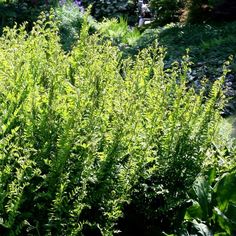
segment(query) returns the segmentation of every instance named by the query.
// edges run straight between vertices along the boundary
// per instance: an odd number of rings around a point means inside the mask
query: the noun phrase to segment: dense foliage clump
[[[83,0],[82,2],[85,7],[89,6],[91,3],[92,7],[92,12],[91,12],[96,18],[101,19],[104,17],[110,17],[108,18],[114,17],[125,16],[131,20],[129,21],[133,21],[132,17],[133,19],[134,17],[136,21],[137,19],[137,11],[136,13],[137,8],[137,4],[135,0],[118,0],[120,1],[114,0]]]
[[[87,20],[84,21],[79,40],[68,55],[62,50],[57,26],[50,15],[48,20],[42,15],[29,34],[25,29],[25,25],[11,29],[6,28],[0,40],[0,103],[0,232],[4,235],[111,235],[120,228],[116,224],[125,212],[123,207],[132,203],[143,212],[145,204],[147,218],[151,216],[156,220],[184,203],[187,198],[186,193],[191,187],[204,162],[216,156],[212,144],[220,115],[223,77],[215,82],[208,97],[203,89],[197,93],[193,88],[189,87],[186,79],[188,74],[188,57],[166,69],[163,62],[164,50],[156,46],[141,51],[137,57],[123,59],[120,51],[109,41],[96,34],[89,36]]]
[[[60,35],[61,42],[64,50],[70,50],[75,42],[78,40],[79,34],[80,31],[84,20],[84,9],[74,2],[65,2],[60,6],[55,8],[56,17],[59,24],[58,27],[59,27]],[[90,16],[87,19],[90,26],[90,31],[93,32],[98,28],[98,25],[96,21]]]
[[[1,0],[0,3],[0,33],[2,33],[2,28],[6,27],[4,26],[9,26],[13,27],[15,22],[22,23],[26,21],[29,23],[28,27],[32,25],[34,21],[36,21],[41,11],[45,11],[50,9],[50,7],[55,6],[57,5],[58,1],[56,0],[51,1],[47,0]]]
[[[150,0],[150,5],[152,9],[155,13],[155,17],[158,24],[162,24],[163,25],[167,23],[174,22],[179,22],[177,21],[192,23],[215,22],[235,21],[235,12],[236,6],[235,1],[231,0]]]
[[[182,11],[185,6],[186,2],[182,0],[150,0],[150,5],[153,10],[155,14],[156,21],[158,21],[158,23],[163,25],[167,23],[179,21],[180,16],[182,13]]]

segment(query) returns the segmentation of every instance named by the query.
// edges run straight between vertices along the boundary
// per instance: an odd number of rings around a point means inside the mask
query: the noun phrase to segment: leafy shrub
[[[187,19],[185,19],[189,22],[192,22],[196,23],[197,22],[201,22],[209,20],[214,16],[211,14],[213,9],[218,5],[223,2],[226,2],[226,0],[188,0],[187,2],[186,0],[185,6],[188,13],[187,14]],[[225,9],[221,9],[224,11],[225,11]]]
[[[185,1],[181,0],[150,0],[150,5],[151,7],[155,13],[157,22],[163,25],[167,23],[178,21],[179,18],[181,14],[181,10],[184,6]]]
[[[97,18],[102,19],[100,18],[106,17],[110,18],[124,16],[128,17],[132,21],[134,20],[132,19],[136,14],[136,2],[133,0],[119,0],[121,1],[113,0],[83,0],[83,5],[88,6],[91,4],[93,5],[92,10],[92,15],[93,15]]]
[[[211,143],[219,117],[221,90],[221,79],[215,83],[209,98],[204,97],[204,90],[198,94],[187,85],[188,57],[180,64],[174,64],[171,69],[165,70],[163,60],[163,49],[157,47],[143,50],[135,59],[121,59],[121,52],[108,41],[104,40],[96,34],[88,36],[88,21],[84,20],[79,40],[68,55],[62,50],[57,27],[51,15],[46,22],[46,16],[42,15],[28,35],[24,26],[5,29],[0,41],[0,103],[0,226],[0,231],[4,235],[113,235],[117,221],[122,215],[124,205],[133,202],[143,211],[140,201],[145,202],[146,214],[159,215],[180,204],[186,198],[185,193],[190,187],[201,168],[202,163],[211,149]],[[161,204],[152,209],[153,201],[163,199]]]
[[[116,18],[110,19],[106,19],[101,22],[98,27],[98,30],[100,34],[110,40],[115,44],[117,45],[126,44],[133,46],[139,38],[140,37],[140,33],[138,29],[136,28],[131,28],[129,27],[127,22],[124,18],[120,17],[119,20],[115,19]]]
[[[236,162],[235,153],[236,155],[235,140],[231,138],[232,124],[224,119],[219,125],[218,130],[219,128],[218,134],[212,144],[215,147],[211,150],[212,154],[205,161],[201,172],[197,177],[193,184],[192,188],[188,191],[189,199],[186,203],[185,206],[179,209],[177,214],[179,217],[178,224],[175,224],[175,235],[194,235],[196,234],[200,236],[209,235],[221,235],[230,236],[236,234],[236,223],[235,219],[236,209],[236,192],[234,187],[236,179],[236,171],[235,173]]]
[[[140,33],[138,29],[134,27],[133,28],[129,27],[128,22],[123,17],[108,19],[107,18],[100,22],[97,22],[91,15],[87,18],[90,28],[89,32],[93,33],[97,32],[103,37],[112,41],[116,45],[122,46],[123,44],[133,46],[136,42],[140,36]],[[59,22],[59,26],[61,41],[64,49],[68,51],[76,41],[78,39],[80,30],[84,20],[84,12],[80,9],[76,3],[67,2],[57,7],[56,10],[57,19]]]
[[[187,1],[181,0],[150,0],[151,6],[156,15],[156,19],[158,23],[163,25],[167,23],[180,21],[194,23],[201,23],[206,21],[219,20],[220,17],[222,21],[227,20],[234,19],[234,11],[229,9],[230,7],[235,8],[235,4],[231,1],[223,0],[185,0]]]
[[[45,11],[50,9],[50,7],[55,5],[58,1],[36,0],[38,1],[30,0],[11,0],[7,1],[0,1],[0,25],[1,31],[4,26],[9,26],[13,27],[15,22],[22,23],[26,21],[28,22],[28,26],[30,29],[32,25],[34,21],[36,21],[41,11]]]
[[[78,40],[79,34],[80,31],[84,20],[84,14],[78,6],[78,5],[72,2],[66,2],[60,6],[56,7],[55,11],[57,16],[57,20],[59,21],[59,26],[61,42],[65,50],[70,50],[74,43]],[[94,31],[96,30],[98,26],[95,20],[90,16],[87,19],[90,26],[90,30]]]

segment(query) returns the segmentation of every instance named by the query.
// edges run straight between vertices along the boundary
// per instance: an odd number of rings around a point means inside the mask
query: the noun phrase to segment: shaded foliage
[[[137,10],[136,1],[134,0],[119,0],[121,1],[113,0],[83,0],[83,5],[86,7],[92,4],[92,9],[91,14],[96,17],[96,18],[101,19],[104,17],[112,18],[117,17],[124,17],[128,18],[128,21],[133,23],[138,21],[137,20]]]
[[[31,0],[24,1],[22,0],[19,0],[15,1],[1,1],[0,4],[0,30],[4,29],[3,28],[3,27],[8,26],[13,27],[15,23],[15,22],[22,23],[26,21],[28,22],[28,24],[29,30],[32,26],[34,21],[36,21],[41,11],[49,10],[51,6],[55,5],[57,1],[50,1],[50,2],[46,0],[35,0],[37,1]]]

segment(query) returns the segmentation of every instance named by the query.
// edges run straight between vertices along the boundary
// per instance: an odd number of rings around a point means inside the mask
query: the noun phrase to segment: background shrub
[[[99,19],[101,19],[104,17],[112,18],[117,17],[124,17],[128,18],[129,22],[135,23],[138,21],[137,18],[137,14],[136,1],[132,0],[119,0],[121,1],[113,0],[83,0],[82,2],[86,7],[91,4],[93,5],[91,13],[92,13],[92,15]]]
[[[26,21],[28,22],[28,27],[31,28],[33,24],[34,20],[35,22],[41,11],[45,11],[50,9],[50,7],[55,6],[57,6],[56,5],[58,1],[56,0],[55,1],[39,0],[33,1],[35,0],[8,0],[10,1],[2,0],[4,1],[0,1],[0,30],[2,31],[3,27],[8,26],[9,26],[13,27],[15,22],[22,23]]]
[[[102,36],[103,37],[112,41],[113,45],[117,45],[121,47],[124,45],[127,45],[134,46],[137,41],[140,37],[140,31],[136,28],[134,27],[130,28],[127,22],[124,18],[120,17],[119,20],[115,19],[116,18],[110,19],[106,19],[102,21],[102,22],[98,24],[98,31]]]
[[[198,23],[214,21],[231,21],[235,19],[235,15],[234,14],[236,6],[234,1],[228,0],[185,0],[187,1],[179,0],[173,0],[175,1],[167,0],[150,0],[150,5],[152,9],[155,13],[155,16],[157,23],[163,25],[167,23],[174,22],[178,22],[179,20],[183,22],[194,23]]]
[[[62,5],[55,8],[56,17],[59,22],[59,26],[61,42],[63,46],[63,47],[66,51],[70,50],[73,45],[78,39],[79,35],[84,19],[84,13],[81,9],[76,3],[72,2],[66,2],[62,4]],[[90,16],[85,20],[87,20],[89,25],[90,25],[90,32],[94,32],[98,29],[98,25],[96,21]]]
[[[153,10],[155,13],[155,17],[158,23],[163,25],[167,23],[178,21],[184,7],[185,3],[185,1],[181,0],[150,0],[150,5]]]
[[[188,0],[185,5],[185,9],[187,12],[187,21],[193,23],[197,23],[207,21],[216,20],[220,20],[222,21],[227,20],[228,17],[233,15],[230,9],[229,10],[230,7],[235,8],[233,1],[229,0],[199,0]],[[221,15],[223,15],[222,19],[216,19]],[[226,3],[226,6],[223,5]]]
[[[96,34],[89,36],[88,32],[89,28],[88,21],[84,19],[79,40],[68,55],[62,50],[57,26],[52,15],[48,17],[42,15],[28,35],[24,26],[5,29],[0,41],[0,103],[0,215],[1,219],[0,230],[3,235],[80,235],[113,235],[118,228],[117,223],[125,212],[124,206],[132,203],[148,220],[151,216],[156,221],[166,214],[174,218],[169,212],[182,204],[187,199],[186,192],[191,186],[205,159],[211,157],[212,142],[220,115],[222,91],[222,79],[216,81],[212,88],[210,96],[206,97],[203,89],[199,94],[187,85],[188,57],[184,57],[182,64],[174,63],[170,69],[165,69],[163,61],[164,50],[155,46],[141,51],[136,58],[123,59],[120,51],[109,41]]]

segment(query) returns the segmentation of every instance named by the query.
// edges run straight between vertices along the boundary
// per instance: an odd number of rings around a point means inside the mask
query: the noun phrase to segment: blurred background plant
[[[122,17],[118,18],[120,19],[114,19],[116,18],[110,19],[106,19],[99,23],[98,31],[106,38],[110,40],[115,44],[120,46],[125,45],[134,46],[137,41],[140,37],[141,34],[137,27],[129,27],[127,20],[126,20]]]
[[[137,4],[135,0],[87,0],[83,0],[83,4],[86,8],[87,7],[91,4],[92,4],[92,8],[91,13],[95,18],[100,19],[102,20],[104,17],[108,18],[112,18],[116,17],[117,18],[122,17],[126,18],[129,23],[129,24],[133,24],[137,23],[138,19]]]
[[[37,0],[13,0],[7,1],[4,0],[0,2],[0,30],[2,30],[4,26],[11,26],[11,27],[16,23],[14,22],[21,23],[22,23],[27,20],[29,29],[32,28],[33,22],[37,20],[37,18],[41,12],[46,10],[47,11],[49,10],[51,6],[55,6],[57,5],[57,1]]]
[[[81,28],[84,20],[85,20],[84,15],[84,10],[80,3],[79,2],[65,1],[60,3],[55,9],[56,19],[58,20],[59,24],[60,35],[62,46],[63,44],[63,49],[67,51],[71,49],[75,42],[78,40]],[[98,28],[98,24],[95,19],[91,16],[89,16],[85,19],[87,20],[90,27],[90,33],[95,32]]]
[[[171,22],[175,22],[179,20],[181,14],[185,4],[185,1],[181,0],[150,0],[150,6],[153,11],[155,14],[155,19],[158,24],[163,25],[164,25]]]

